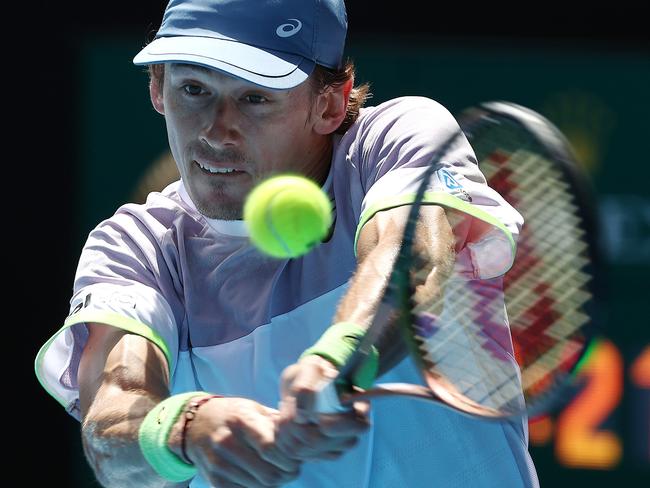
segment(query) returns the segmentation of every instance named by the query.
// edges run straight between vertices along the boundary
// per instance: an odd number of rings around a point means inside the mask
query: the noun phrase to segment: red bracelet
[[[221,395],[210,395],[201,398],[198,400],[192,400],[186,405],[184,415],[184,422],[181,437],[181,448],[182,458],[186,463],[192,465],[193,463],[189,459],[186,453],[186,435],[189,423],[193,420],[200,406],[214,398],[221,398]]]

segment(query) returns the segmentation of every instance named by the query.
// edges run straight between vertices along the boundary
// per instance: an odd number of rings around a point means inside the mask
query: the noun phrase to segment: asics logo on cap
[[[297,19],[287,19],[292,22],[296,22],[296,24],[288,23],[282,24],[276,28],[276,33],[277,35],[284,38],[293,36],[294,35],[301,30],[302,26],[302,22]]]

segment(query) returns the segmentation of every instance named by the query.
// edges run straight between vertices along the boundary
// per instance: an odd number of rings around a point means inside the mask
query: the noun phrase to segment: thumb
[[[338,371],[330,362],[319,356],[313,356],[302,359],[299,364],[301,367],[300,373],[296,378],[292,389],[295,400],[295,421],[301,423],[316,422],[319,414],[316,410],[316,396],[325,386],[336,378]]]

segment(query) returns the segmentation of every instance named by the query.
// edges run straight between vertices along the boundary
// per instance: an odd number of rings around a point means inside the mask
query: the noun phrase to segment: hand
[[[288,456],[302,461],[320,459],[336,459],[356,444],[359,438],[369,427],[369,404],[365,402],[356,402],[350,411],[338,414],[322,414],[314,410],[316,395],[324,385],[336,377],[338,371],[330,362],[319,356],[314,355],[305,357],[295,364],[288,367],[282,375],[280,416],[276,435],[278,448]]]
[[[202,405],[188,427],[186,435],[186,454],[205,478],[213,485],[221,488],[238,487],[271,487],[280,486],[298,477],[301,461],[287,455],[276,446],[276,426],[279,419],[279,412],[250,400],[242,398],[215,398]]]

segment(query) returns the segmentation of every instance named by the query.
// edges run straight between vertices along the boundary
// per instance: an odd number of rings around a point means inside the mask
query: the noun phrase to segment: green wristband
[[[191,398],[202,395],[207,395],[208,393],[199,391],[174,395],[164,400],[158,404],[147,414],[140,427],[138,439],[141,451],[149,464],[160,476],[170,481],[177,482],[185,481],[195,476],[197,471],[194,466],[185,462],[168,448],[167,444],[171,429]]]
[[[315,344],[303,352],[301,358],[308,355],[318,355],[332,362],[337,368],[341,368],[353,354],[365,333],[365,329],[354,323],[348,322],[341,322],[331,325]],[[361,366],[354,374],[351,380],[353,384],[363,389],[367,389],[371,387],[377,375],[379,364],[379,354],[377,349],[373,345],[370,353]]]

